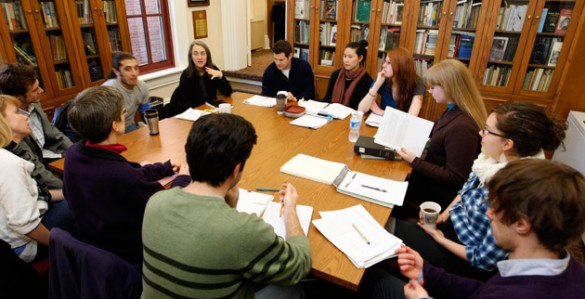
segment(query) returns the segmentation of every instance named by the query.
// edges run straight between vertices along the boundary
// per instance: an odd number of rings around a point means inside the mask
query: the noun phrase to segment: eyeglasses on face
[[[484,134],[489,134],[500,137],[505,138],[506,138],[508,137],[502,134],[496,133],[492,131],[491,131],[484,127],[481,131],[480,129],[480,133],[486,135]]]

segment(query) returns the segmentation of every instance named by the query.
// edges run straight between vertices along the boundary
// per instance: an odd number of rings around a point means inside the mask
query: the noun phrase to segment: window
[[[133,54],[136,56],[142,74],[169,68],[174,66],[174,62],[170,30],[169,15],[167,0],[126,0],[125,5],[132,49]]]

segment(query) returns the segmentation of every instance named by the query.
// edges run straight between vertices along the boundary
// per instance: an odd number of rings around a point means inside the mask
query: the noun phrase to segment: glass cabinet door
[[[333,68],[339,55],[336,55],[336,48],[338,40],[338,31],[341,32],[342,28],[338,27],[338,24],[340,12],[340,1],[336,0],[320,0],[318,19],[319,25],[319,36],[318,51],[319,55],[316,64],[319,66],[329,67]]]
[[[444,1],[424,0],[420,2],[416,26],[416,32],[414,36],[414,42],[413,53],[418,76],[423,77],[429,67],[433,64],[439,43],[439,36],[440,22],[443,15],[443,6],[445,5]]]
[[[405,0],[384,0],[378,8],[379,28],[379,32],[375,35],[378,36],[377,51],[375,51],[375,62],[376,70],[381,70],[387,52],[395,48],[402,46],[401,39],[404,35],[402,33],[402,29],[405,12]]]
[[[488,5],[487,1],[475,0],[464,0],[462,1],[457,1],[456,4],[455,10],[449,12],[449,18],[452,18],[452,28],[448,39],[447,58],[456,58],[469,66],[476,39],[478,28],[478,24],[481,18],[484,5]]]
[[[88,0],[69,0],[73,2],[75,9],[75,16],[76,22],[79,28],[78,34],[79,34],[78,40],[81,44],[82,63],[84,66],[86,79],[88,77],[90,82],[96,82],[104,79],[106,75],[104,71],[109,69],[102,60],[101,57],[107,57],[109,51],[104,51],[104,44],[98,40],[96,31],[101,22],[98,14],[101,8],[95,2]],[[104,15],[106,12],[106,3],[104,0]]]
[[[293,49],[295,58],[296,57],[312,63],[309,49],[309,45],[311,29],[311,17],[312,13],[311,4],[311,0],[294,0],[294,17],[292,21],[294,25],[294,34],[292,40]]]
[[[548,92],[556,72],[557,65],[560,61],[561,55],[566,47],[566,36],[572,22],[577,23],[577,19],[573,20],[573,11],[575,7],[575,1],[545,1],[544,7],[537,7],[534,15],[539,17],[535,18],[536,34],[534,41],[528,41],[532,49],[528,62],[527,66],[523,66],[520,73],[524,75],[521,84],[521,92],[528,91],[539,92],[544,93]]]

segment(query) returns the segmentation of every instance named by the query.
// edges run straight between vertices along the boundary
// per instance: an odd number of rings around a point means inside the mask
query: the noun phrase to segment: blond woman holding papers
[[[381,70],[378,74],[376,80],[371,86],[368,92],[362,99],[357,108],[365,113],[371,110],[374,114],[383,115],[386,107],[389,106],[411,114],[417,116],[421,110],[425,86],[416,72],[413,56],[409,51],[403,48],[397,48],[388,52]],[[378,93],[381,97],[380,105],[377,103]]]
[[[430,68],[424,78],[425,83],[429,88],[429,92],[437,103],[449,105],[444,113],[435,123],[430,135],[426,157],[417,157],[410,149],[402,148],[397,151],[403,160],[411,164],[412,170],[409,180],[409,185],[405,200],[405,204],[402,208],[393,210],[392,214],[398,218],[409,218],[418,217],[418,204],[431,199],[439,203],[443,210],[447,207],[467,178],[474,160],[480,151],[480,137],[477,132],[484,126],[487,116],[486,110],[482,99],[474,80],[465,65],[458,60],[448,59],[437,63]]]

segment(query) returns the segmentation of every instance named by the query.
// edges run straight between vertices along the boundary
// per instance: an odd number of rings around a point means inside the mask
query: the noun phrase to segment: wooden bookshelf
[[[469,0],[465,1],[449,0],[428,0],[416,1],[384,0],[288,0],[288,13],[289,25],[287,35],[293,47],[308,50],[307,59],[314,69],[318,96],[324,96],[331,72],[341,67],[343,48],[347,43],[365,36],[358,33],[368,29],[367,39],[369,43],[366,69],[374,77],[380,68],[386,52],[397,46],[404,47],[413,52],[419,74],[424,75],[425,70],[436,62],[445,59],[457,59],[466,64],[476,80],[488,109],[507,100],[531,101],[544,106],[552,111],[559,107],[567,107],[558,96],[565,80],[572,80],[565,75],[583,67],[582,59],[572,54],[577,51],[575,35],[583,33],[582,15],[584,0],[546,0],[530,1],[526,0],[504,1]],[[336,45],[325,44],[330,39],[321,37],[326,28],[322,24],[333,23],[323,12],[335,3],[337,14]],[[295,26],[301,19],[294,11],[301,1],[308,12],[305,18],[309,39],[302,43],[295,38]],[[427,95],[421,116],[433,120],[440,116],[444,109],[444,105],[438,105]],[[323,64],[323,51],[330,51],[334,61],[325,60],[327,65]]]
[[[33,65],[38,72],[41,85],[45,91],[42,97],[43,108],[50,110],[59,106],[89,86],[101,84],[111,68],[111,58],[113,50],[130,50],[129,32],[125,23],[117,20],[125,20],[125,9],[123,0],[68,0],[64,1],[48,0],[38,1],[0,0],[0,43],[1,63],[23,63]],[[114,48],[108,31],[116,31]]]

